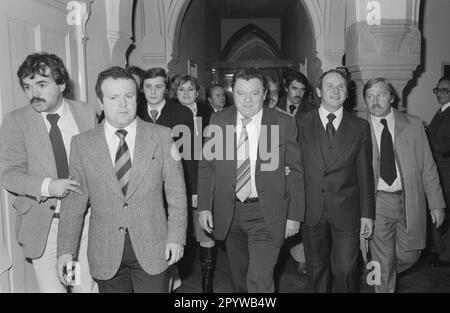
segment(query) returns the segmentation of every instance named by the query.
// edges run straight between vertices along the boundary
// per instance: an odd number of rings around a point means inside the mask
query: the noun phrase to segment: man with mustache
[[[363,93],[368,110],[367,119],[371,125],[371,129],[373,149],[373,169],[375,181],[376,205],[376,215],[373,239],[369,241],[373,261],[379,262],[381,271],[381,285],[375,285],[375,292],[391,293],[395,292],[397,274],[406,270],[416,263],[426,244],[427,201],[431,218],[437,229],[441,226],[445,217],[444,210],[445,205],[437,171],[422,122],[416,117],[398,111],[392,107],[395,101],[395,91],[391,83],[383,78],[376,78],[368,81],[364,86]]]
[[[305,75],[297,71],[291,70],[285,74],[283,79],[285,88],[286,96],[280,98],[278,105],[281,109],[289,114],[289,115],[294,116],[298,119],[303,115],[310,111],[315,109],[317,107],[308,100],[311,93],[310,85],[308,80]]]
[[[70,179],[68,168],[68,156],[70,152],[70,144],[72,137],[95,126],[96,118],[94,111],[89,104],[72,101],[64,98],[70,91],[70,83],[68,73],[61,59],[56,55],[44,53],[28,55],[16,74],[30,104],[7,114],[3,121],[0,132],[0,174],[3,187],[17,197],[12,205],[17,211],[16,224],[17,241],[23,246],[24,256],[32,260],[40,292],[60,293],[68,290],[58,280],[56,268],[57,237],[61,200],[71,192],[79,193],[79,182]],[[81,266],[81,284],[73,287],[72,292],[89,292],[96,291],[97,287],[90,275],[87,259],[87,243],[89,222],[87,213],[79,247],[76,257]]]

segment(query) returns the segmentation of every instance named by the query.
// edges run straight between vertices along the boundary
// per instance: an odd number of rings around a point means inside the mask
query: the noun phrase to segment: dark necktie
[[[290,106],[289,104],[290,113],[293,114],[294,114],[294,112],[296,108],[296,106],[291,104]]]
[[[397,176],[396,171],[394,150],[393,147],[393,142],[392,137],[389,131],[386,119],[381,119],[381,124],[383,124],[384,128],[381,135],[380,152],[380,176],[390,187],[395,180]]]
[[[119,137],[120,141],[116,155],[115,164],[116,176],[119,182],[121,188],[124,195],[126,195],[127,190],[129,183],[130,176],[132,163],[131,162],[131,158],[127,143],[126,144],[125,138],[127,134],[126,130],[121,129],[115,132],[118,137]]]
[[[50,130],[49,135],[53,150],[57,170],[58,178],[64,179],[69,177],[69,173],[67,156],[62,135],[57,123],[60,118],[60,114],[48,114],[46,119],[50,122],[51,126]]]
[[[158,112],[159,114],[158,110],[151,110],[150,115],[151,113],[151,117],[154,123],[156,123],[157,118],[158,116]]]
[[[326,117],[328,118],[328,122],[326,126],[326,131],[330,140],[332,141],[335,135],[336,131],[335,126],[334,128],[333,121],[335,120],[336,116],[332,113],[331,113]]]

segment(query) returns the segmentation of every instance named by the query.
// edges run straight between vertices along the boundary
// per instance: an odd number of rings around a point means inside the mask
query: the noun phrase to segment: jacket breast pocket
[[[12,205],[17,211],[18,215],[25,215],[32,207],[35,202],[35,201],[32,200],[25,197],[20,196],[16,198]]]

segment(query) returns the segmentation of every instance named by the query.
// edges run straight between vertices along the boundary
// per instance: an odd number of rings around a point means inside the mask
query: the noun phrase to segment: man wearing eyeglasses
[[[446,204],[447,205],[446,216],[450,207],[450,108],[450,77],[442,77],[439,81],[437,87],[432,90],[436,96],[438,102],[441,106],[428,126],[427,131],[431,147],[438,170]],[[428,264],[433,267],[440,266],[450,266],[450,237],[449,222],[447,218],[441,228],[432,227],[432,246],[431,248],[432,254]]]

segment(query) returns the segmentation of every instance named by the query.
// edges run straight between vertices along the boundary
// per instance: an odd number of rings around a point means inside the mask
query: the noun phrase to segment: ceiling
[[[299,0],[207,0],[211,6],[212,10],[221,18],[280,18],[290,6],[294,2]]]

